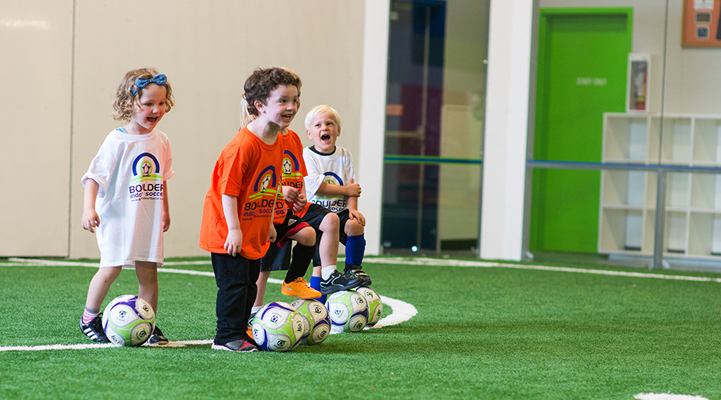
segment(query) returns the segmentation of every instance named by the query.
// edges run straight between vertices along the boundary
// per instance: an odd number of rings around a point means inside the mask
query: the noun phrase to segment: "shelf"
[[[652,164],[660,162],[665,165],[721,167],[721,116],[699,115],[663,115],[644,113],[623,114],[619,113],[606,113],[604,117],[603,162]],[[682,172],[669,172],[666,176],[663,252],[666,256],[676,258],[701,258],[707,260],[721,260],[721,174]],[[599,253],[626,255],[653,255],[654,245],[657,180],[657,171],[614,170],[601,170],[601,188],[598,249]]]

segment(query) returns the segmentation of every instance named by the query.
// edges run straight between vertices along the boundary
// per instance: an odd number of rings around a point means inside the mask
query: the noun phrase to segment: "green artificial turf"
[[[346,398],[383,399],[632,399],[638,393],[677,393],[721,400],[720,366],[721,283],[508,268],[489,268],[377,263],[368,257],[363,267],[373,278],[373,288],[381,295],[413,305],[418,314],[403,323],[360,332],[332,335],[319,346],[301,346],[289,353],[236,353],[211,350],[209,344],[172,348],[95,348],[79,350],[0,351],[0,397],[5,398],[76,398],[221,399],[228,398],[319,399]],[[69,266],[21,266],[0,262],[0,347],[89,343],[76,326],[84,305],[87,286],[96,268]],[[211,340],[214,334],[215,285],[213,277],[161,272],[158,324],[172,341]],[[137,281],[132,271],[124,271],[111,289],[105,304],[117,295],[137,293]],[[269,284],[266,302],[292,300],[280,294],[278,284]],[[190,264],[171,265],[167,268],[211,272],[210,264]],[[678,273],[673,275],[719,277],[711,274]],[[641,273],[649,271],[608,268],[615,271]],[[270,278],[281,279],[283,274],[273,273]],[[403,311],[386,307],[386,313]]]

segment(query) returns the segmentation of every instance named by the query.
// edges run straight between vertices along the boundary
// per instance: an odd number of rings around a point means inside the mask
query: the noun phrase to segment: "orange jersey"
[[[212,253],[226,253],[224,246],[228,233],[228,227],[222,205],[222,195],[237,197],[240,228],[243,236],[240,255],[248,259],[259,259],[264,256],[269,246],[267,238],[273,213],[276,194],[280,190],[281,177],[279,168],[282,160],[283,148],[280,139],[271,145],[266,144],[246,128],[242,128],[223,150],[215,165],[210,188],[207,192],[204,205],[200,236],[200,247]]]
[[[294,131],[288,130],[288,134],[282,135],[284,147],[282,169],[282,185],[294,187],[300,192],[304,186],[304,176],[308,175],[303,156],[303,146],[299,137]],[[307,211],[310,203],[307,203],[305,207],[299,212],[293,212],[296,216],[303,217]],[[294,203],[286,202],[286,207],[292,209]]]

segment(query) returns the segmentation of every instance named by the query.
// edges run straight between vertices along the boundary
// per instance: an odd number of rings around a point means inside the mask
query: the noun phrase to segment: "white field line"
[[[721,278],[696,277],[692,276],[669,275],[665,275],[650,273],[645,273],[589,269],[532,265],[511,264],[505,263],[478,261],[450,260],[423,258],[405,259],[407,258],[369,258],[364,260],[364,264],[393,264],[416,265],[438,266],[488,268],[503,268],[516,269],[537,270],[562,272],[631,277],[687,281],[710,282],[721,283]]]
[[[423,258],[381,257],[369,257],[363,261],[367,264],[393,264],[439,266],[487,268],[501,268],[535,270],[617,276],[673,280],[721,283],[721,278],[700,277],[676,275],[666,275],[650,273],[615,271],[535,265],[512,264],[495,262]],[[35,259],[10,258],[11,264],[3,264],[17,266],[23,265],[30,266],[78,266],[97,267],[98,263],[87,263],[67,261],[58,261]],[[211,272],[184,270],[175,270],[167,268],[160,268],[159,271],[214,276]],[[193,261],[191,262],[168,262],[163,265],[210,265],[210,261]]]
[[[636,395],[635,394],[634,399],[643,400],[708,400],[707,398],[699,396],[689,395],[671,394],[663,393],[659,394],[655,393],[640,393]]]

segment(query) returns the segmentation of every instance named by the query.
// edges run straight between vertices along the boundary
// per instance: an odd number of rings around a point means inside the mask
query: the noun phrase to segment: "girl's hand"
[[[168,213],[165,213],[163,217],[163,232],[167,232],[169,228],[170,224],[170,218]]]
[[[349,182],[345,187],[347,192],[347,196],[352,197],[360,197],[361,193],[361,188],[359,184],[355,183],[353,178],[351,178]]]
[[[365,218],[364,217],[361,213],[356,210],[349,210],[349,215],[351,219],[355,219],[363,226],[365,226],[366,222]]]
[[[242,242],[242,231],[238,228],[233,229],[229,229],[225,244],[224,243],[224,248],[230,256],[235,256],[240,253]]]
[[[100,222],[99,217],[95,210],[93,208],[89,208],[84,211],[82,218],[82,228],[89,231],[94,234],[94,228],[99,226]]]

